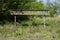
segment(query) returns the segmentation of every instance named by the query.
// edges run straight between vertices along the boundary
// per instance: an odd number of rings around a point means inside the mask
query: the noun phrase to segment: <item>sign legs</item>
[[[44,16],[43,18],[44,24],[44,29],[46,26],[45,23],[46,25],[46,20]]]
[[[14,25],[16,28],[16,16],[14,16]]]

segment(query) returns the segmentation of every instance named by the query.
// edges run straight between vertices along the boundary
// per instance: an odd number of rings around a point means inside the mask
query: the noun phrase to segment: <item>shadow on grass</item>
[[[7,22],[14,23],[14,15],[10,15],[6,16],[0,16],[0,25],[3,25],[7,23]],[[20,21],[21,22],[27,20],[29,20],[28,16],[16,16],[16,21],[19,22]]]

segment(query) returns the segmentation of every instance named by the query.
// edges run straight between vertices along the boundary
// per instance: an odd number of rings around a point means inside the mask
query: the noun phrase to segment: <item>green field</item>
[[[60,18],[56,17],[47,17],[46,20],[46,27],[43,26],[43,18],[33,18],[33,19],[21,22],[17,22],[17,26],[16,26],[12,23],[10,23],[8,22],[3,25],[0,25],[0,40],[60,40]]]

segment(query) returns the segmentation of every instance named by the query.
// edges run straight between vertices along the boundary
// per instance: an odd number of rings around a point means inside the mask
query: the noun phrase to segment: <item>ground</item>
[[[22,26],[24,24],[22,23],[22,25],[20,23],[17,23],[17,26],[15,27],[15,25],[13,25],[12,23],[7,23],[3,25],[0,25],[0,40],[60,40],[60,18],[59,17],[48,17],[46,18],[46,27],[43,26],[43,23],[41,24],[42,21],[43,21],[43,19],[40,19],[38,18],[36,19],[34,18],[35,21],[34,22],[37,23],[37,25],[30,25],[30,26]],[[29,21],[27,21],[28,24],[31,24],[31,21],[29,20]],[[39,22],[40,24],[38,24]],[[39,20],[41,20],[39,21]],[[39,20],[38,19],[39,19]],[[25,22],[24,22],[25,23]]]

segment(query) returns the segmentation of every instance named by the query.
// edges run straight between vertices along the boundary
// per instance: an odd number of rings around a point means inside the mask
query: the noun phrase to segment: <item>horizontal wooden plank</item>
[[[38,11],[34,10],[24,10],[22,11],[13,11],[12,10],[11,15],[49,15],[49,11],[47,10],[43,10],[45,11],[41,10],[36,10]]]

